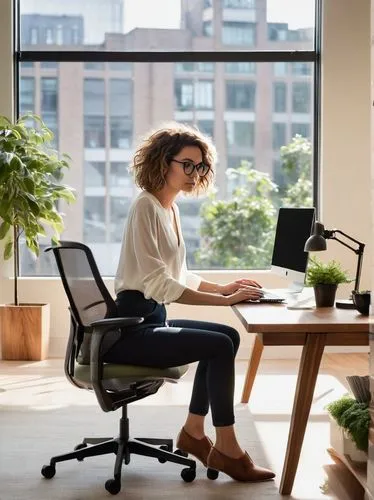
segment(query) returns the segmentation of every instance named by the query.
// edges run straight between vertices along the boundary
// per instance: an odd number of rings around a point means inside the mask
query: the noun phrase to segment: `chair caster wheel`
[[[207,468],[207,478],[211,480],[215,480],[217,479],[219,475],[219,471],[215,470],[216,469]]]
[[[47,479],[49,479],[53,478],[56,472],[55,466],[53,465],[44,465],[41,470],[41,474]]]
[[[196,475],[196,469],[192,468],[186,468],[181,471],[181,478],[186,482],[191,482],[195,479]]]
[[[169,446],[167,445],[161,445],[159,448],[162,450],[169,451]],[[165,463],[168,461],[164,458],[158,458],[158,461],[161,463]]]
[[[174,454],[187,458],[188,457],[188,453],[185,452],[179,449],[176,449],[174,452]]]
[[[114,479],[108,479],[105,484],[105,488],[110,494],[115,495],[119,493],[121,489],[121,484],[120,480]]]
[[[74,447],[74,451],[75,451],[86,448],[87,446],[87,444],[85,443],[81,443],[79,444]],[[83,458],[77,458],[78,461],[82,461],[85,459]]]

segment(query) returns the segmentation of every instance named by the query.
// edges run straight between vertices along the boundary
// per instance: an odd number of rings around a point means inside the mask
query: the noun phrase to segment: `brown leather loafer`
[[[223,454],[214,447],[213,446],[208,457],[207,462],[208,467],[215,470],[223,472],[230,476],[233,480],[248,482],[255,482],[266,481],[274,478],[275,474],[271,471],[265,468],[259,467],[254,464],[247,452],[239,458],[235,459],[227,456]]]
[[[189,434],[182,428],[177,438],[176,447],[187,453],[191,454],[201,461],[205,467],[207,464],[207,459],[210,452],[212,448],[212,441],[206,436],[201,439],[197,439],[193,437]]]

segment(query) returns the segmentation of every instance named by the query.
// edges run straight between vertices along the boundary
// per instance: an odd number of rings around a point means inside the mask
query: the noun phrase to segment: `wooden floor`
[[[292,497],[296,499],[314,500],[320,498],[346,500],[359,500],[363,498],[361,489],[356,481],[345,468],[334,463],[326,451],[329,446],[329,426],[325,406],[347,392],[346,375],[366,375],[368,371],[368,354],[330,354],[324,356],[317,383],[312,408]],[[257,435],[269,464],[280,478],[286,444],[298,366],[298,360],[262,360],[248,405],[253,419]],[[0,405],[20,407],[31,405],[35,408],[46,404],[43,387],[47,380],[54,379],[60,388],[53,400],[53,405],[68,404],[76,401],[92,403],[92,394],[73,388],[64,378],[62,360],[52,359],[42,362],[8,362],[0,361]],[[176,385],[168,384],[153,397],[134,403],[138,405],[187,405],[191,394],[195,366],[193,364],[185,378]],[[240,402],[246,367],[245,361],[238,361],[236,368],[235,412],[244,407]],[[28,389],[39,385],[41,389],[39,399],[32,398]],[[246,429],[238,429],[239,437]]]

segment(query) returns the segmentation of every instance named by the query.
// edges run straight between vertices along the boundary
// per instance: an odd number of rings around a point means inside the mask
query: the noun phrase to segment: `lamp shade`
[[[313,234],[308,238],[303,249],[307,252],[312,251],[324,251],[327,247],[326,240],[324,236],[324,225],[321,223],[316,221],[314,224]]]

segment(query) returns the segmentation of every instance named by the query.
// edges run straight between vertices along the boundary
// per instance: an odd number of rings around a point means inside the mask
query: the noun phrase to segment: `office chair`
[[[126,335],[126,327],[140,324],[144,319],[139,317],[117,318],[117,308],[100,275],[91,250],[81,242],[61,241],[59,246],[51,247],[45,251],[53,251],[68,300],[71,320],[69,338],[66,351],[64,368],[66,376],[73,385],[82,389],[93,390],[100,406],[104,412],[113,411],[123,408],[119,426],[119,436],[115,438],[86,438],[69,453],[52,457],[49,464],[42,467],[41,474],[48,479],[55,476],[55,463],[73,459],[82,460],[87,457],[112,453],[116,455],[113,478],[106,480],[105,489],[113,495],[120,491],[122,462],[129,464],[132,453],[156,458],[162,463],[169,461],[186,466],[181,472],[182,479],[187,482],[194,481],[196,473],[196,461],[187,458],[187,454],[178,449],[173,452],[173,439],[130,438],[127,411],[128,404],[156,393],[165,382],[175,382],[187,372],[188,365],[163,369],[140,366],[109,364],[102,361],[102,354],[122,335]]]

